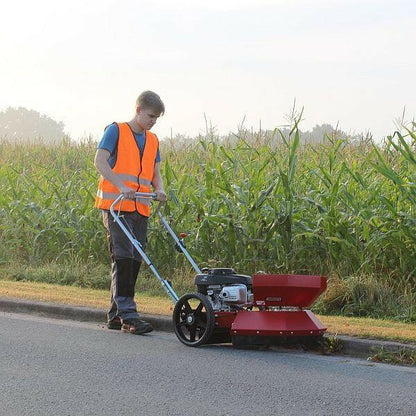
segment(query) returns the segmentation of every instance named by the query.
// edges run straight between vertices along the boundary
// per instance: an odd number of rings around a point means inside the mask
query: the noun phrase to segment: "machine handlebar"
[[[156,201],[157,195],[156,193],[142,192],[136,192],[135,194],[135,198],[138,199],[138,198],[143,199],[150,199],[154,201]],[[110,212],[114,215],[114,210],[116,205],[120,202],[125,199],[123,193],[119,193],[121,194],[115,199],[110,208]],[[164,201],[158,201],[159,203],[157,209],[157,213],[159,213],[162,205],[166,202]]]
[[[139,198],[144,199],[142,198],[149,199],[156,199],[157,195],[156,193],[140,192],[136,192],[135,194],[135,198]]]

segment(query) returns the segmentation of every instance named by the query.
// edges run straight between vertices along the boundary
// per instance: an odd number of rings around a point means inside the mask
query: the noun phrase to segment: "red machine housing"
[[[232,338],[249,336],[260,337],[310,337],[322,335],[326,328],[309,309],[303,309],[309,307],[327,287],[327,281],[325,277],[309,275],[281,275],[257,274],[252,277],[252,289],[254,297],[254,306],[260,310],[242,310],[235,312],[224,312],[215,314],[217,328],[231,327],[230,334]]]

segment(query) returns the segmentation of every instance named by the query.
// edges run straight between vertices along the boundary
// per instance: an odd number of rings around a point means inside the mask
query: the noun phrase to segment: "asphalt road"
[[[111,331],[97,324],[39,318],[34,316],[0,313],[0,416],[31,415],[75,416],[186,415],[300,415],[349,415],[416,415],[416,368],[376,364],[353,358],[324,356],[296,351],[270,351],[235,349],[228,345],[210,346],[195,349],[183,346],[172,333],[155,332],[142,337]]]

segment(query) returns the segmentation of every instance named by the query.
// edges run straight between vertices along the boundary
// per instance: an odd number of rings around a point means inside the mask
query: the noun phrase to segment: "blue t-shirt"
[[[98,145],[98,149],[104,149],[110,151],[110,156],[108,162],[112,169],[115,165],[117,154],[117,147],[119,135],[119,128],[117,123],[113,123],[107,127],[99,144]],[[135,133],[132,131],[141,154],[143,153],[145,142],[145,133]],[[156,163],[160,162],[161,158],[160,157],[159,149],[158,148],[156,158]]]

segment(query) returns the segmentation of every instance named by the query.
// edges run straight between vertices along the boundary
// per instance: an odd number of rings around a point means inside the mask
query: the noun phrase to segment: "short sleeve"
[[[118,123],[111,123],[105,130],[102,138],[97,148],[100,149],[104,149],[109,151],[111,155],[114,155],[116,151],[118,139],[119,137],[119,128],[117,124]]]

